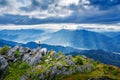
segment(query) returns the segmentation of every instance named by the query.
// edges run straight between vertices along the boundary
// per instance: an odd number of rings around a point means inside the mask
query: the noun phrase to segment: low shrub
[[[20,69],[26,69],[30,68],[30,65],[26,62],[22,62],[19,66]]]
[[[80,56],[76,56],[75,60],[76,64],[81,65],[85,64],[83,62],[83,61]]]
[[[20,52],[18,50],[14,52],[16,53],[14,55],[17,59],[20,55]]]
[[[6,54],[9,50],[9,46],[4,46],[4,47],[0,49],[0,54],[2,55]]]
[[[110,72],[114,75],[118,75],[119,73],[119,71],[118,70],[114,70]]]

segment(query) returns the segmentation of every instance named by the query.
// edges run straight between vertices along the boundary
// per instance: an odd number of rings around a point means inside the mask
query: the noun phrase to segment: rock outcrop
[[[48,52],[46,48],[42,48],[38,47],[37,49],[30,49],[26,47],[16,46],[12,48],[11,48],[5,56],[7,60],[8,61],[12,61],[13,62],[17,61],[18,58],[22,58],[22,61],[28,62],[30,66],[31,65],[34,65],[40,62],[42,57],[43,56],[47,54],[48,54]],[[18,52],[19,57],[16,58],[15,56],[16,52],[17,50]]]
[[[62,53],[55,54],[57,53],[54,51],[47,50],[46,48],[41,48],[39,47],[35,49],[31,49],[26,47],[16,46],[12,48],[5,54],[6,55],[0,56],[0,79],[7,68],[8,66],[8,62],[16,66],[12,68],[14,73],[14,68],[21,69],[22,73],[24,73],[23,75],[21,74],[18,76],[21,78],[17,80],[26,80],[30,79],[33,80],[35,78],[36,78],[35,80],[58,80],[57,78],[64,75],[67,76],[65,75],[69,76],[75,73],[88,73],[94,70],[95,69],[93,64],[94,60],[89,59],[85,56],[75,56],[67,55],[67,56]],[[109,80],[109,78],[102,76],[104,77],[96,78],[90,78],[89,80],[106,79],[106,80],[108,79]],[[11,64],[10,67],[12,66]],[[8,72],[9,74],[9,71]]]

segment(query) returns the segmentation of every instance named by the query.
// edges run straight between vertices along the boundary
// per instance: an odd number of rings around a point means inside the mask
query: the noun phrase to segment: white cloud
[[[63,3],[62,4],[76,3],[76,1],[72,0],[68,0],[67,3],[61,1],[61,0],[59,0],[60,2],[60,3],[54,3],[53,1],[53,4],[49,4],[48,7],[48,9],[44,10],[40,9],[41,5],[37,6],[39,7],[33,8],[33,10],[28,12],[29,11],[27,11],[20,9],[24,7],[27,8],[31,8],[35,6],[32,6],[33,2],[32,4],[32,0],[21,0],[23,1],[17,0],[7,0],[8,5],[7,5],[4,7],[0,8],[0,14],[3,15],[1,14],[6,14],[19,15],[32,17],[37,18],[44,19],[42,18],[55,17],[63,17],[68,16],[73,12],[71,10],[67,8],[63,8],[63,7],[61,4],[60,6],[61,2]],[[40,3],[42,0],[36,0]],[[45,4],[47,3],[43,3],[43,5]],[[58,6],[55,5],[57,4]]]
[[[78,5],[79,4],[79,0],[61,0],[59,4],[60,5],[64,6],[68,6],[72,4]]]
[[[84,13],[84,10],[80,8],[79,9],[80,11],[71,10],[70,7],[71,4],[73,4],[77,6],[81,6],[80,5],[84,7],[85,9],[89,11],[88,9],[92,9],[90,8],[86,5],[83,4],[89,4],[89,1],[87,0],[81,0],[81,2],[78,0],[55,0],[57,1],[51,0],[53,2],[52,4],[48,4],[43,1],[41,0],[34,0],[39,2],[37,3],[40,3],[38,7],[38,4],[37,7],[33,7],[36,6],[32,1],[35,1],[33,0],[6,0],[8,4],[8,5],[5,6],[0,8],[0,15],[5,14],[20,15],[25,16],[29,16],[30,18],[35,17],[33,18],[38,18],[42,19],[50,17],[66,17],[72,15],[75,11],[75,13],[84,14],[83,11]],[[47,9],[42,9],[42,6],[40,5],[46,5],[46,3],[48,7]],[[33,9],[29,11],[27,11],[20,8]]]
[[[54,31],[62,29],[74,30],[79,29],[85,29],[97,31],[120,31],[120,25],[115,24],[117,25],[113,24],[115,25],[112,24],[108,25],[102,24],[75,24],[71,23],[67,24],[69,23],[63,23],[65,24],[62,23],[60,24],[46,24],[32,25],[0,25],[1,29],[0,27],[1,30],[6,29],[12,30],[17,29],[37,29],[50,30],[54,30]]]

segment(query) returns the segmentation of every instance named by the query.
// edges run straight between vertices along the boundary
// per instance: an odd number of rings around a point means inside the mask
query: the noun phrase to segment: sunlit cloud
[[[23,29],[38,29],[49,30],[53,30],[57,31],[55,30],[66,29],[71,30],[84,29],[98,31],[120,31],[120,25],[116,24],[111,24],[113,25],[109,24],[111,25],[107,24],[108,25],[102,24],[81,24],[67,23],[63,23],[59,24],[45,24],[31,25],[0,25],[0,28],[1,30],[6,29],[12,30]]]

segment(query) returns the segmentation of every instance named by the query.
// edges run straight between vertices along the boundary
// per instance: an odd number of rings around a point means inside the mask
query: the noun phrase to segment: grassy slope
[[[103,64],[100,63],[96,68],[95,70],[89,73],[78,73],[68,76],[66,76],[62,79],[65,80],[88,80],[90,78],[97,78],[101,76],[106,76],[114,80],[120,80],[120,69],[117,67],[109,65]],[[104,68],[104,66],[106,66],[110,68],[112,68],[107,71],[109,72],[105,72],[106,70]],[[116,70],[117,72],[118,73],[115,72]]]

